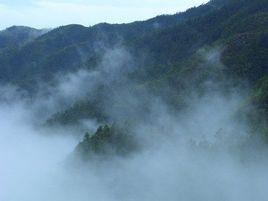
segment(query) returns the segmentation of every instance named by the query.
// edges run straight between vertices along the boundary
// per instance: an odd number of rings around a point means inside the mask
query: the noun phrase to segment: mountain
[[[103,54],[104,48],[111,48],[119,43],[136,53],[138,57],[142,59],[141,65],[150,67],[145,71],[156,76],[166,73],[170,69],[165,65],[177,63],[190,56],[201,47],[211,44],[219,40],[227,39],[238,33],[250,31],[251,29],[255,30],[264,28],[267,21],[264,14],[267,10],[267,6],[265,1],[258,0],[253,1],[214,1],[196,8],[189,9],[188,11],[169,16],[161,16],[142,22],[136,22],[128,24],[100,24],[89,28],[78,25],[70,25],[58,28],[51,31],[20,47],[4,52],[0,58],[1,70],[1,75],[0,80],[4,82],[11,81],[32,90],[35,81],[50,81],[56,73],[65,72],[72,72],[82,68],[91,68],[96,65],[101,54]],[[20,65],[19,72],[16,65]],[[16,70],[16,77],[12,72]],[[256,19],[260,24],[255,24]],[[247,27],[242,25],[247,23]]]
[[[149,24],[153,21],[157,21],[159,18],[166,21],[171,21],[177,17],[176,23],[166,23],[170,26],[165,26],[159,30],[144,33],[139,30],[139,34],[135,40],[125,37],[123,44],[128,47],[135,56],[140,61],[135,72],[132,72],[131,76],[140,83],[149,87],[153,90],[162,92],[161,88],[163,89],[172,88],[170,92],[176,96],[189,87],[200,86],[206,81],[208,77],[215,77],[214,80],[220,80],[224,73],[231,80],[241,84],[244,81],[250,82],[250,86],[254,87],[258,82],[267,72],[267,22],[268,24],[267,13],[268,9],[266,1],[244,1],[214,1],[196,8],[191,9],[185,13],[181,13],[174,16],[163,16],[144,22],[140,22],[124,25],[104,25],[108,27],[118,26],[125,27],[137,26],[143,24]],[[219,59],[226,67],[223,72],[217,69],[208,71],[208,68],[199,67],[204,61],[202,52],[213,52],[216,47],[220,47]],[[78,119],[82,117],[78,112],[80,106],[75,105],[66,112],[64,118],[67,119],[71,116]],[[90,103],[83,103],[89,107]],[[60,116],[58,113],[57,117],[59,120]],[[216,65],[213,62],[209,65]],[[179,102],[174,99],[173,102]]]
[[[202,6],[197,8],[191,9],[186,12],[170,16],[161,16],[142,22],[136,22],[128,24],[99,24],[92,27],[84,27],[80,25],[70,25],[57,28],[28,43],[21,47],[16,48],[11,51],[7,51],[2,54],[0,58],[1,70],[1,75],[0,80],[4,82],[13,82],[31,90],[35,82],[44,81],[50,81],[55,73],[64,72],[70,72],[75,71],[80,68],[91,68],[92,65],[96,65],[99,55],[103,53],[103,49],[106,48],[112,47],[119,43],[124,43],[121,45],[135,44],[135,40],[140,40],[152,32],[158,32],[179,23],[181,23],[187,19],[209,12],[215,8],[205,5]],[[15,77],[12,72],[16,70],[17,72]],[[20,70],[17,69],[17,65],[20,65]]]
[[[0,79],[2,83],[10,82],[19,86],[34,95],[38,90],[41,83],[53,84],[54,79],[64,74],[76,72],[80,70],[93,71],[103,64],[104,57],[107,56],[107,50],[120,49],[124,49],[130,54],[132,59],[123,62],[119,68],[121,73],[123,66],[131,66],[132,71],[123,73],[121,77],[111,81],[107,81],[113,76],[110,72],[104,72],[105,79],[97,87],[98,96],[90,94],[82,100],[78,100],[68,108],[55,113],[48,121],[47,125],[62,124],[67,125],[78,124],[80,120],[92,118],[101,123],[109,123],[117,120],[111,119],[104,108],[109,104],[109,109],[125,112],[130,109],[127,98],[124,103],[116,101],[110,106],[110,97],[119,97],[123,91],[121,86],[128,86],[127,91],[135,94],[150,93],[161,97],[176,111],[186,107],[186,100],[190,94],[197,91],[200,96],[206,92],[208,81],[214,80],[210,90],[216,90],[220,87],[225,89],[227,94],[234,87],[245,85],[249,88],[248,100],[240,105],[256,105],[257,109],[247,115],[253,126],[263,129],[263,135],[267,137],[266,126],[266,120],[258,126],[252,119],[267,119],[268,115],[266,90],[267,86],[268,44],[267,38],[268,28],[268,2],[264,0],[213,0],[208,3],[174,15],[163,15],[148,20],[126,24],[108,24],[104,23],[89,27],[78,25],[71,25],[59,27],[41,35],[40,31],[27,28],[10,28],[0,34],[0,38],[7,32],[12,32],[13,43],[9,42],[2,43],[2,50],[0,54]],[[122,50],[113,55],[109,55],[108,63],[121,59]],[[135,105],[140,111],[147,111],[149,101],[145,100],[142,104]],[[21,30],[22,35],[15,34],[17,29]],[[140,119],[133,114],[130,119]],[[131,85],[126,84],[126,80],[131,80]],[[221,66],[219,69],[214,66]]]
[[[12,26],[0,32],[0,50],[2,50],[6,48],[10,48],[12,47],[14,48],[19,47],[26,44],[27,43],[46,33],[49,30],[43,29],[36,29],[28,27],[20,26]]]

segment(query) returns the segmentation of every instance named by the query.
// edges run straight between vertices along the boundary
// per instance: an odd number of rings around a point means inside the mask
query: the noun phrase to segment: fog
[[[86,201],[90,200],[107,201],[160,201],[165,200],[200,201],[238,201],[266,200],[267,195],[268,175],[266,168],[268,164],[266,148],[256,139],[252,138],[252,134],[246,122],[235,115],[244,98],[243,93],[235,90],[227,95],[219,90],[209,90],[202,96],[188,96],[188,108],[179,112],[174,112],[160,96],[155,96],[148,91],[134,92],[127,89],[135,84],[126,78],[127,74],[135,68],[134,64],[122,69],[128,63],[132,63],[132,58],[126,50],[120,48],[106,53],[100,66],[92,71],[83,70],[57,78],[56,86],[46,86],[46,93],[41,91],[35,99],[31,101],[20,92],[14,86],[2,87],[0,110],[0,200],[7,201]],[[110,86],[115,83],[116,93],[108,96],[104,109],[111,119],[118,121],[122,121],[127,118],[139,119],[131,128],[136,137],[143,148],[130,156],[124,157],[114,157],[83,162],[78,159],[68,160],[83,134],[77,131],[68,129],[47,129],[35,123],[44,120],[56,111],[60,111],[71,105],[78,99],[82,99],[91,95],[92,90],[101,85]],[[114,103],[119,103],[129,108],[129,110],[109,107]],[[141,109],[144,104],[148,104],[148,110],[144,111]],[[98,122],[88,119],[91,124],[97,126]],[[218,55],[210,53],[209,60],[214,59],[213,55]],[[120,79],[124,84],[118,85]]]

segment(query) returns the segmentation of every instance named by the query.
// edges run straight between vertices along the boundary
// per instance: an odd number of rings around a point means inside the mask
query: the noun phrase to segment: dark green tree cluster
[[[80,154],[81,157],[85,159],[89,159],[94,156],[124,156],[128,155],[132,153],[138,149],[138,144],[134,137],[124,129],[116,127],[115,125],[111,126],[105,125],[99,127],[96,132],[92,135],[88,133],[85,134],[83,141],[79,143],[79,144],[76,148],[75,152]]]
[[[80,120],[91,119],[95,119],[99,122],[103,122],[102,123],[107,121],[107,117],[102,111],[102,105],[101,101],[78,101],[65,111],[59,112],[55,114],[47,120],[46,125],[50,126],[61,125],[79,125],[80,121]]]

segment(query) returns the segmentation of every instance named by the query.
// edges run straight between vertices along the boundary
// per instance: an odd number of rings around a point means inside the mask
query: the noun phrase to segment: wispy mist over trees
[[[174,15],[163,15],[148,20],[126,24],[110,24],[104,23],[89,27],[78,25],[69,25],[50,30],[39,30],[26,27],[12,27],[0,33],[0,175],[3,187],[0,191],[0,200],[11,201],[42,201],[101,200],[105,201],[158,200],[217,201],[226,200],[265,201],[268,181],[267,166],[268,121],[267,98],[268,80],[267,76],[268,54],[267,26],[268,22],[268,2],[264,0],[213,0],[208,3]]]

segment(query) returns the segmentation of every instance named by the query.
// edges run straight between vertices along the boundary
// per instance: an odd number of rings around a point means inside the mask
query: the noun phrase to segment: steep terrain
[[[28,27],[18,26],[12,26],[14,27],[7,28],[7,29],[0,32],[0,48],[3,52],[3,49],[8,48],[17,48],[24,45],[29,42],[33,41],[34,40],[40,36],[49,31],[45,29],[41,30],[40,30]]]
[[[0,63],[0,82],[5,83],[13,83],[27,91],[34,97],[41,88],[46,84],[54,86],[56,80],[69,73],[77,73],[83,70],[91,76],[97,74],[101,79],[97,82],[90,78],[86,83],[82,83],[85,95],[60,111],[55,111],[53,116],[48,119],[46,125],[76,125],[87,119],[94,119],[99,123],[112,123],[120,121],[127,117],[128,121],[136,123],[147,118],[146,113],[142,119],[136,111],[150,111],[151,97],[159,97],[175,112],[187,109],[187,100],[192,98],[193,93],[201,97],[209,91],[218,91],[224,89],[224,93],[227,94],[240,87],[247,88],[247,98],[237,110],[242,110],[254,105],[254,111],[241,112],[251,122],[253,130],[260,130],[263,136],[267,139],[267,118],[268,114],[266,90],[267,86],[268,50],[268,2],[264,0],[213,0],[206,4],[174,15],[165,15],[144,21],[127,24],[100,24],[90,27],[86,27],[79,25],[71,25],[59,27],[44,34],[41,30],[36,30],[28,28],[13,27],[1,32],[0,37],[1,42]],[[133,103],[133,97],[147,97]],[[108,69],[109,64],[114,67]]]

